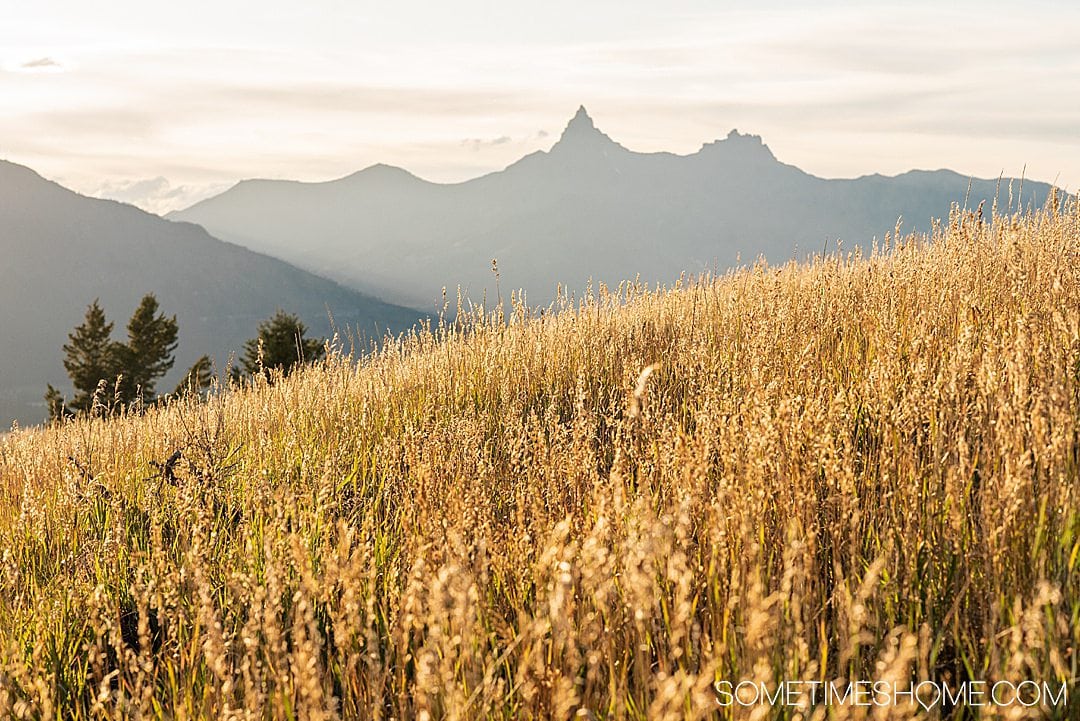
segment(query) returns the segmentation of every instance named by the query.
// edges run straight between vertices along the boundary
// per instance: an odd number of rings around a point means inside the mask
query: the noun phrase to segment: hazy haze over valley
[[[28,168],[0,160],[0,330],[0,428],[6,428],[16,419],[23,424],[41,422],[47,414],[42,398],[47,382],[71,392],[64,368],[62,347],[73,327],[82,321],[86,306],[98,297],[109,319],[115,322],[114,337],[123,338],[125,324],[144,293],[155,293],[164,314],[178,316],[179,342],[174,369],[158,386],[158,391],[170,391],[184,372],[202,354],[213,354],[220,371],[233,353],[241,352],[243,341],[255,335],[257,324],[280,308],[299,314],[317,336],[330,334],[329,308],[343,334],[347,327],[376,337],[386,328],[405,330],[419,317],[416,312],[367,297],[277,260],[213,238],[196,225],[168,222],[126,204],[83,197],[44,179]]]
[[[580,295],[589,279],[613,285],[638,277],[646,283],[673,283],[684,272],[723,271],[740,261],[752,262],[760,255],[775,263],[826,249],[868,247],[873,238],[883,239],[902,217],[905,231],[929,229],[932,218],[947,218],[951,203],[993,204],[995,193],[1004,209],[1012,187],[1014,209],[1020,205],[1020,179],[971,180],[952,171],[913,171],[893,178],[874,175],[848,180],[824,180],[778,160],[759,136],[731,131],[726,138],[706,143],[690,155],[633,152],[601,131],[582,106],[551,148],[527,155],[503,170],[457,184],[435,184],[394,166],[378,164],[335,181],[318,183],[270,180],[246,180],[222,194],[168,217],[202,224],[213,235],[280,258],[347,285],[404,304],[431,310],[440,303],[443,286],[453,302],[458,285],[471,301],[495,300],[496,284],[490,261],[498,259],[501,293],[524,288],[530,305],[550,304],[558,286]],[[1023,183],[1023,203],[1041,205],[1050,186],[1028,180]]]

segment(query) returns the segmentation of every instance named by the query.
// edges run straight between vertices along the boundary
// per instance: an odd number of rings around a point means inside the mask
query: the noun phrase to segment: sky
[[[550,148],[579,105],[585,105],[599,128],[631,150],[691,153],[734,128],[761,136],[779,159],[825,178],[947,167],[974,177],[1025,176],[1080,189],[1080,3],[915,2],[889,3],[592,0],[400,2],[353,0],[194,0],[182,3],[0,0],[0,158],[17,162],[82,193],[121,200],[161,213],[187,206],[249,177],[331,180],[379,162],[401,166],[426,179],[451,183],[501,169],[527,153]]]

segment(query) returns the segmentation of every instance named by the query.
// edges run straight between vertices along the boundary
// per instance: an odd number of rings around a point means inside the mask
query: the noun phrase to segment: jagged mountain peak
[[[559,140],[551,149],[551,153],[571,152],[578,153],[592,149],[606,150],[613,149],[626,150],[598,128],[582,104],[568,123]]]
[[[764,142],[760,135],[741,133],[736,129],[732,129],[725,138],[704,144],[699,152],[703,154],[715,154],[722,153],[726,155],[733,155],[747,159],[756,157],[775,161],[776,159],[770,148]]]
[[[947,217],[951,202],[969,195],[966,178],[940,176],[873,183],[817,178],[778,160],[759,136],[732,130],[687,155],[629,150],[602,133],[585,107],[578,107],[551,148],[531,153],[502,170],[454,184],[396,183],[391,176],[369,186],[313,187],[293,195],[221,196],[181,213],[178,217],[203,224],[214,233],[318,271],[327,269],[352,286],[422,308],[440,302],[440,289],[461,287],[468,298],[478,299],[495,290],[489,261],[498,258],[501,288],[527,289],[530,303],[547,303],[558,285],[585,289],[588,277],[618,281],[637,277],[665,283],[682,273],[722,267],[759,254],[781,263],[828,237],[863,243],[894,229],[898,215],[925,223],[932,217]],[[973,184],[970,197],[992,198],[997,182]]]
[[[585,130],[596,130],[595,123],[587,111],[584,105],[580,105],[575,114],[568,123],[566,130],[568,131],[580,129]]]

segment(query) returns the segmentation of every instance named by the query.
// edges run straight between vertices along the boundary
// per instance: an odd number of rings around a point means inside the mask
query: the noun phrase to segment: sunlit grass
[[[699,718],[717,714],[714,680],[1003,679],[1076,682],[1080,657],[1080,216],[1071,202],[1064,211],[983,220],[959,212],[932,237],[893,238],[868,258],[833,256],[777,268],[761,265],[661,292],[629,286],[538,316],[519,307],[470,314],[388,345],[361,363],[339,354],[304,372],[119,419],[81,419],[59,428],[20,431],[0,440],[0,718],[572,718]],[[909,718],[921,709],[833,708],[828,718]],[[797,718],[790,709],[758,709],[756,718]],[[170,474],[161,465],[178,449],[183,455]],[[722,711],[748,719],[753,708]]]

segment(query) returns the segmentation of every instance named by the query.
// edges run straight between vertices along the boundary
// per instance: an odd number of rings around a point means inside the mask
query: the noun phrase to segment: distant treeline
[[[214,381],[213,360],[204,354],[191,366],[171,393],[158,395],[156,384],[174,366],[179,330],[175,314],[169,318],[161,311],[153,293],[144,296],[127,324],[127,341],[123,342],[112,339],[114,323],[109,321],[97,298],[88,306],[83,322],[74,328],[63,347],[65,368],[74,388],[74,396],[68,400],[53,384],[48,384],[45,398],[52,422],[86,413],[106,414],[123,407],[147,406],[168,397],[206,391]],[[269,379],[275,370],[287,376],[296,365],[321,359],[325,352],[325,340],[305,338],[307,328],[299,317],[279,309],[274,316],[258,324],[256,337],[246,341],[238,366],[229,369],[228,374],[234,381],[246,376],[263,375]]]

